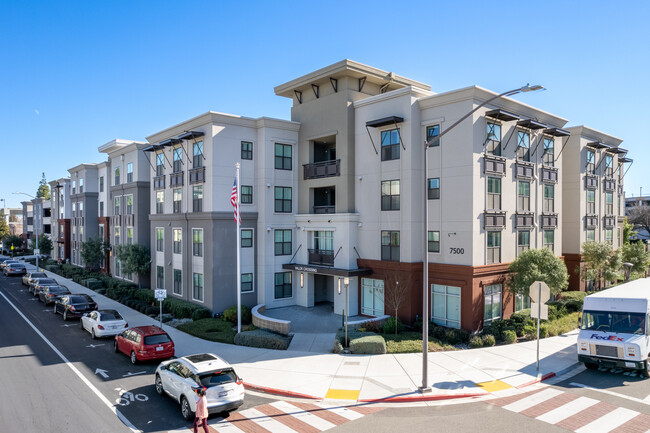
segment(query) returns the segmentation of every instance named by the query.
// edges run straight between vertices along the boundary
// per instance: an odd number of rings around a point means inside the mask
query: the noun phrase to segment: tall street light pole
[[[13,192],[13,194],[21,194],[30,197],[35,200],[34,206],[35,208],[33,212],[34,214],[34,224],[35,240],[36,262],[36,267],[38,272],[39,266],[39,256],[40,254],[38,242],[39,242],[38,233],[38,224],[37,220],[38,212],[38,205],[40,198],[35,197],[29,194],[21,192]]]
[[[428,202],[427,155],[426,150],[431,147],[439,144],[441,138],[478,110],[489,103],[501,97],[514,95],[518,93],[545,89],[540,85],[528,85],[507,91],[488,99],[460,118],[448,128],[437,136],[425,141],[424,152],[424,237],[423,274],[423,315],[422,320],[423,324],[422,328],[423,350],[422,379],[422,384],[419,390],[422,393],[431,392],[431,388],[428,384],[428,335],[429,315],[428,311],[429,303],[428,264]]]

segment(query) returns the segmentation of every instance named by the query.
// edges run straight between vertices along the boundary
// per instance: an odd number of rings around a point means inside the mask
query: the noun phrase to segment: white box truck
[[[585,297],[580,330],[577,342],[578,360],[590,369],[596,369],[600,366],[611,368],[639,369],[644,377],[650,377],[650,365],[648,358],[650,351],[650,277],[629,282]]]

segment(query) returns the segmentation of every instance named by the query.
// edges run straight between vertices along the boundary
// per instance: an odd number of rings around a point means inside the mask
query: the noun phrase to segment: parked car
[[[97,305],[89,295],[81,294],[72,294],[68,295],[64,295],[55,301],[54,306],[54,314],[61,313],[65,322],[69,319],[67,318],[80,317],[85,313],[98,309]]]
[[[71,293],[66,286],[57,285],[55,286],[46,286],[42,288],[39,292],[39,300],[46,305],[52,304],[63,295],[67,295]]]
[[[137,362],[158,359],[167,359],[174,356],[174,343],[168,334],[163,330],[157,326],[142,326],[128,329],[115,336],[114,347],[115,352],[121,352],[130,356],[131,364],[136,364]]]
[[[244,391],[243,381],[235,372],[231,365],[216,355],[208,353],[187,356],[162,362],[155,371],[155,387],[158,394],[162,395],[166,393],[180,404],[182,416],[187,420],[194,419],[198,397],[196,391],[202,388],[206,394],[208,410],[209,414],[226,412],[238,409],[244,402]]]
[[[55,279],[49,278],[35,278],[33,282],[30,285],[28,291],[33,294],[34,297],[38,296],[38,291],[40,291],[43,287],[48,286],[58,285],[58,283]]]
[[[11,264],[23,264],[25,263],[17,260],[11,259],[0,263],[0,269],[4,269],[7,266]]]
[[[46,272],[27,272],[22,278],[22,284],[28,286],[31,284],[34,279],[39,278],[48,278],[48,276],[44,273]]]
[[[82,329],[84,329],[90,332],[93,339],[99,337],[114,336],[123,332],[125,328],[128,328],[128,324],[116,310],[97,310],[83,315],[80,320]]]
[[[13,263],[4,267],[3,272],[5,276],[12,275],[21,275],[26,273],[27,271],[25,265],[21,263]]]

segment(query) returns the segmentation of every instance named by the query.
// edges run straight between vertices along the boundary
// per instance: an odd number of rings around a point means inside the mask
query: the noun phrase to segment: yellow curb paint
[[[476,386],[488,392],[494,392],[514,388],[506,383],[499,380],[495,380],[493,381],[478,383],[476,383]]]
[[[349,400],[357,400],[361,391],[352,390],[329,389],[325,397],[326,399]]]

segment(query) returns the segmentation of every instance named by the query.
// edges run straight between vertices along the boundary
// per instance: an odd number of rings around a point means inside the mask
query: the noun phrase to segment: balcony
[[[606,228],[613,228],[616,224],[616,218],[613,216],[607,216],[603,217],[603,226]]]
[[[313,265],[334,266],[334,251],[330,250],[308,249],[308,255],[309,253],[308,260],[309,264]]]
[[[331,214],[335,213],[335,206],[314,206],[313,209],[313,213],[316,214]]]
[[[541,171],[542,181],[542,182],[551,183],[557,183],[558,179],[558,170],[557,168],[549,167],[542,167]]]
[[[541,217],[541,224],[542,228],[548,229],[553,228],[557,228],[558,224],[558,218],[557,214],[543,214]]]
[[[586,216],[585,219],[585,228],[596,228],[598,225],[598,217],[596,216]]]
[[[182,171],[178,171],[180,172],[175,172],[170,174],[170,187],[183,186],[184,182],[184,172]]]
[[[489,155],[484,155],[484,172],[487,174],[495,174],[503,176],[505,175],[505,158]]]
[[[194,168],[190,170],[189,171],[189,180],[190,184],[203,183],[205,182],[205,167],[197,167],[199,168]]]
[[[534,164],[527,162],[521,161],[517,161],[515,165],[515,172],[516,178],[527,178],[529,179],[533,177]]]
[[[165,178],[164,173],[163,175],[154,177],[154,190],[164,189],[165,187]]]
[[[517,213],[516,216],[516,228],[532,228],[534,224],[534,214],[532,213]]]
[[[304,179],[313,179],[337,176],[340,176],[340,159],[332,160],[307,164],[303,164],[304,172]]]
[[[594,189],[598,188],[598,179],[596,176],[592,175],[586,175],[585,180],[585,188],[590,189]]]
[[[612,179],[608,179],[606,178],[604,179],[603,180],[603,186],[605,191],[612,192],[616,189],[616,181]]]
[[[505,228],[506,222],[506,216],[505,212],[484,212],[484,229],[501,229]]]
[[[621,195],[623,194],[623,185],[619,183],[618,188],[618,194]]]

